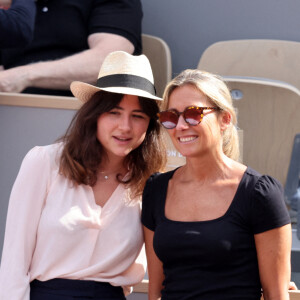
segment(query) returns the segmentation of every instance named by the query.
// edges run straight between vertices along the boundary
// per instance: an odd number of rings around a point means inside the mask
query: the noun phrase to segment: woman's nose
[[[130,117],[128,116],[123,116],[120,118],[119,127],[119,128],[125,131],[127,131],[131,130],[131,124]]]
[[[180,115],[178,119],[178,124],[177,122],[176,129],[179,130],[186,129],[188,128],[188,124],[186,122],[183,117],[183,115]]]

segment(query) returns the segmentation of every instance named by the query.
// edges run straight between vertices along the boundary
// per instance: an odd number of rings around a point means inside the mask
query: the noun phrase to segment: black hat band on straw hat
[[[127,74],[116,74],[112,75],[104,76],[98,79],[97,82],[96,86],[100,88],[117,87],[125,87],[139,89],[147,92],[154,96],[156,96],[156,90],[154,85],[150,81],[145,78],[139,76]]]

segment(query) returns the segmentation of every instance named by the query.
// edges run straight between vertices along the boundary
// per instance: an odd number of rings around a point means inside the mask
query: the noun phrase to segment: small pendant
[[[108,176],[106,175],[104,177],[106,181],[108,178]]]
[[[44,12],[48,12],[48,6],[47,8],[46,6],[42,8],[43,13]]]

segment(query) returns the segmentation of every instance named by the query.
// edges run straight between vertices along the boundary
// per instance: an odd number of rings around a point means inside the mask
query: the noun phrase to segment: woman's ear
[[[228,112],[224,111],[222,111],[220,115],[220,127],[222,132],[227,129],[231,122],[231,116]]]

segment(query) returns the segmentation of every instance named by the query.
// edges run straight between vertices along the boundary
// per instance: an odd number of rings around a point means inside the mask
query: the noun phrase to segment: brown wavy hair
[[[64,136],[60,139],[64,144],[60,160],[60,173],[76,184],[84,184],[92,186],[96,184],[98,167],[106,157],[105,152],[103,147],[97,138],[97,122],[100,115],[113,109],[120,103],[124,95],[123,94],[111,93],[103,91],[98,91],[77,111]],[[145,138],[141,145],[129,153],[124,160],[125,167],[129,169],[131,175],[129,179],[123,182],[130,190],[131,197],[134,198],[141,195],[147,179],[152,173],[163,170],[166,162],[165,147],[160,135],[160,126],[156,119],[156,115],[159,110],[157,103],[153,100],[146,98],[139,97],[139,102],[143,112],[149,116],[150,120]],[[118,176],[117,181],[122,182]]]

